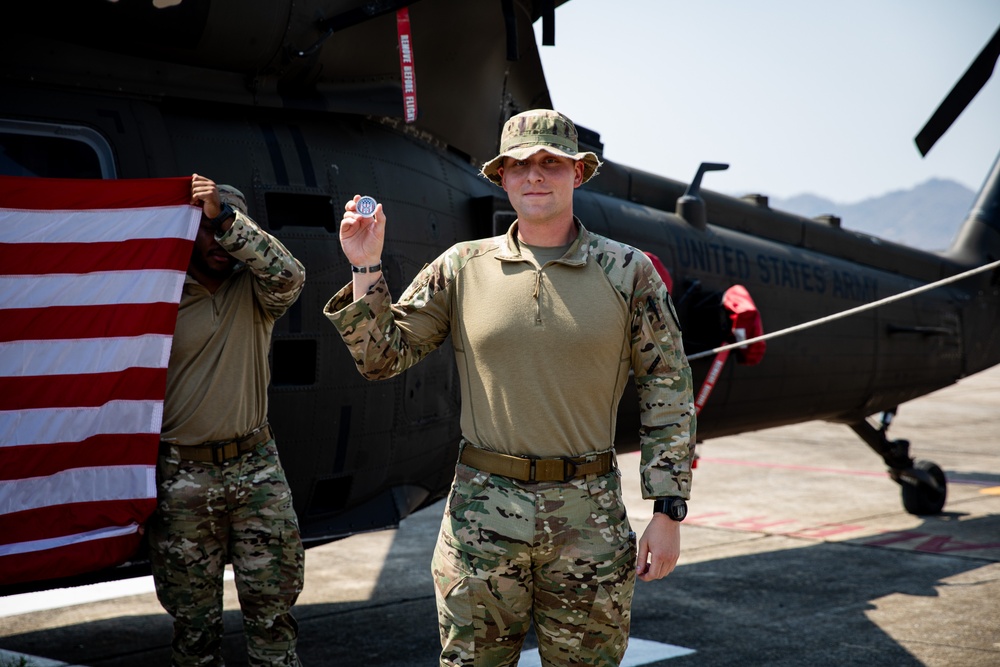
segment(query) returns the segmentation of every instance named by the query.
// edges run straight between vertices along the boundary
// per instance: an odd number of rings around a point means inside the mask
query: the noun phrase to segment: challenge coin
[[[377,204],[376,200],[372,197],[368,196],[362,196],[356,204],[356,212],[365,217],[371,217],[374,215]]]

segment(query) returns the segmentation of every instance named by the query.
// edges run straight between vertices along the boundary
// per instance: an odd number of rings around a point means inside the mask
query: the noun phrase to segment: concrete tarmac
[[[689,519],[682,525],[682,556],[675,573],[656,583],[637,583],[628,664],[668,667],[750,665],[1000,666],[1000,366],[901,407],[888,435],[911,440],[913,456],[934,461],[945,471],[949,482],[945,512],[933,517],[915,517],[903,511],[899,487],[886,476],[883,463],[847,426],[814,422],[718,439],[701,444]],[[306,587],[294,611],[300,626],[300,657],[305,665],[409,667],[435,665],[438,648],[435,607],[429,564],[441,513],[440,503],[404,520],[398,530],[359,535],[307,551]],[[50,659],[25,664],[102,667],[168,666],[171,623],[150,591],[112,599],[11,614],[27,595],[0,599],[0,649]],[[650,518],[651,504],[638,496],[638,454],[620,456],[631,519],[638,534]],[[226,585],[226,661],[233,666],[246,665],[235,587]],[[632,648],[680,646],[679,657],[664,657],[669,651],[639,655]],[[0,658],[0,667],[24,664],[9,656]],[[76,589],[61,592],[68,600]]]

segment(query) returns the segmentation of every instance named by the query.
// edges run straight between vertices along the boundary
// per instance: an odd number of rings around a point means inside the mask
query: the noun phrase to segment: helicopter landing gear
[[[930,461],[924,460],[917,460],[911,470],[901,472],[899,482],[901,484],[903,505],[908,513],[916,515],[928,515],[940,513],[945,503],[946,497],[946,478],[940,467]]]
[[[881,428],[876,428],[866,420],[854,421],[848,425],[877,453],[881,456],[888,467],[891,478],[900,484],[903,506],[908,513],[919,516],[937,514],[941,512],[945,503],[947,492],[945,475],[939,466],[930,461],[922,460],[914,461],[909,454],[909,441],[903,439],[889,440],[886,434],[889,426],[896,412],[896,408],[882,413]]]

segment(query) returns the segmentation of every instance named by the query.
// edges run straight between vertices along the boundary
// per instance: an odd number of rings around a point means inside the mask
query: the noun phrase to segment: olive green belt
[[[273,435],[269,425],[265,424],[240,438],[226,441],[213,441],[191,446],[179,445],[163,442],[161,444],[161,450],[171,446],[176,447],[178,457],[184,460],[217,464],[222,464],[256,448],[271,439]]]
[[[591,460],[592,455],[578,457],[534,458],[509,455],[486,450],[467,444],[461,451],[459,462],[482,471],[528,482],[560,481],[565,482],[588,475],[604,475],[614,468],[613,452],[609,451],[598,454]]]

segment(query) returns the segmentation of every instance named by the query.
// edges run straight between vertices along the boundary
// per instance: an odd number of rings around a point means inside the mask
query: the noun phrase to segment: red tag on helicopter
[[[417,107],[415,77],[415,69],[413,56],[409,14],[407,8],[398,9],[396,14],[397,20],[398,46],[400,60],[404,115],[405,122],[410,123],[415,122],[417,115]]]

